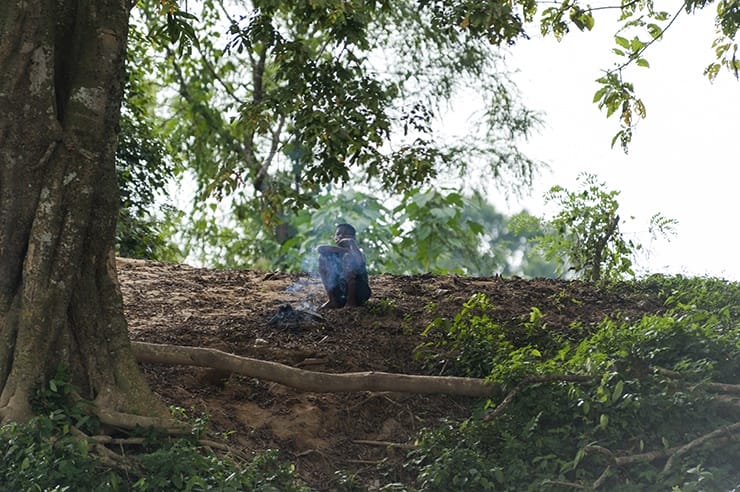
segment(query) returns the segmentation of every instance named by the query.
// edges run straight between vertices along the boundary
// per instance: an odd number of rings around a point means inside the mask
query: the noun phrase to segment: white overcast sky
[[[641,242],[652,251],[649,257],[638,259],[642,271],[719,277],[740,281],[739,219],[740,202],[740,83],[730,73],[724,72],[711,84],[702,72],[713,59],[711,43],[714,38],[713,8],[697,16],[683,15],[660,42],[653,45],[646,54],[652,68],[633,68],[628,75],[647,106],[647,118],[639,123],[627,156],[618,147],[610,148],[611,137],[619,130],[616,116],[607,119],[592,101],[602,69],[610,68],[616,57],[611,54],[613,29],[597,22],[596,31],[589,33],[572,32],[559,43],[552,39],[533,39],[518,43],[507,58],[510,68],[519,70],[515,80],[528,107],[544,112],[545,126],[524,147],[530,156],[548,162],[551,168],[537,178],[531,196],[497,204],[512,213],[524,208],[538,215],[547,214],[541,195],[555,183],[574,190],[579,172],[595,173],[611,189],[620,190],[620,214],[622,218],[636,217],[621,226],[624,233]],[[678,220],[677,235],[670,242],[652,242],[646,230],[650,217],[657,212]]]

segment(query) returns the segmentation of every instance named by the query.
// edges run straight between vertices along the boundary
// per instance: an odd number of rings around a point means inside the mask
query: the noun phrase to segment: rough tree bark
[[[30,400],[36,387],[49,379],[61,364],[67,368],[82,397],[94,400],[100,410],[163,417],[167,409],[149,390],[131,352],[114,263],[114,232],[119,200],[115,175],[114,154],[122,89],[130,0],[3,0],[0,4],[0,419],[22,421],[32,415]]]

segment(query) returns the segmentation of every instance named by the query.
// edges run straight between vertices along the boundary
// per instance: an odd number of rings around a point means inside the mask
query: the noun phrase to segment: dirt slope
[[[186,266],[120,259],[118,268],[132,340],[215,348],[232,353],[324,372],[382,371],[415,374],[423,373],[412,352],[422,340],[420,333],[434,317],[453,317],[472,293],[484,292],[494,301],[498,323],[513,327],[528,319],[532,306],[540,309],[550,330],[566,330],[573,321],[589,325],[611,315],[635,317],[660,310],[662,303],[651,294],[623,289],[604,291],[583,283],[541,279],[529,280],[514,278],[468,278],[452,276],[371,276],[373,295],[368,305],[359,308],[314,312],[325,299],[319,278],[306,275],[199,269]],[[345,470],[357,475],[368,488],[401,479],[401,462],[418,429],[437,425],[442,418],[460,418],[467,415],[467,399],[459,397],[377,393],[347,394],[302,393],[274,383],[196,368],[153,366],[143,366],[150,384],[168,404],[182,407],[193,415],[208,414],[214,432],[234,431],[228,441],[236,449],[249,454],[271,448],[281,449],[285,459],[294,462],[300,475],[316,490],[332,490],[335,470]]]

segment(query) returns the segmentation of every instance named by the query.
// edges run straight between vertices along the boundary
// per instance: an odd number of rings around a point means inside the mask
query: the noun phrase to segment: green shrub
[[[94,451],[88,441],[74,434],[67,422],[69,417],[58,412],[45,416],[38,416],[25,425],[9,424],[0,428],[0,482],[2,490],[23,491],[204,491],[258,491],[275,492],[308,490],[298,483],[291,466],[280,463],[277,451],[268,451],[245,464],[221,457],[200,447],[192,439],[158,440],[148,442],[146,446],[128,447],[123,460],[114,466]]]
[[[607,280],[612,281],[634,276],[633,261],[636,253],[642,249],[642,245],[624,236],[619,225],[624,222],[618,213],[619,205],[617,198],[620,192],[606,189],[604,182],[598,182],[596,176],[583,172],[577,179],[583,184],[577,191],[570,191],[560,186],[554,186],[544,196],[546,202],[555,202],[559,210],[554,217],[541,223],[525,217],[514,226],[519,232],[536,228],[547,232],[532,239],[545,258],[558,265],[560,274],[574,273],[576,277],[589,281]],[[654,237],[670,238],[678,222],[655,213],[650,220],[649,229]]]
[[[194,419],[193,432],[187,437],[170,438],[156,431],[141,431],[144,441],[123,439],[113,452],[100,452],[99,445],[86,436],[98,433],[99,423],[86,412],[86,402],[73,400],[74,389],[67,379],[66,371],[62,368],[45,387],[39,389],[33,403],[37,416],[24,425],[13,423],[0,427],[0,490],[5,491],[198,491],[256,491],[275,492],[308,490],[295,478],[293,467],[280,462],[277,451],[268,451],[245,463],[221,456],[199,446],[198,441],[204,429],[205,419]]]
[[[419,439],[419,447],[410,453],[408,466],[418,472],[416,485],[422,490],[553,490],[602,488],[606,490],[733,490],[740,484],[736,463],[740,462],[740,409],[734,396],[740,381],[740,318],[737,306],[740,284],[707,279],[690,279],[650,277],[640,287],[660,292],[670,310],[663,316],[651,315],[630,323],[606,320],[584,332],[582,341],[576,343],[543,333],[534,309],[529,322],[507,334],[479,309],[490,308],[482,295],[475,296],[451,322],[436,321],[428,332],[447,330],[446,334],[437,333],[437,342],[426,345],[426,357],[438,364],[440,356],[463,373],[489,369],[488,377],[510,391],[506,399],[481,406],[470,419],[423,432]]]
[[[423,335],[430,339],[417,347],[416,354],[432,372],[452,375],[483,378],[492,377],[504,382],[529,373],[545,355],[555,353],[560,347],[558,337],[547,332],[546,327],[541,321],[542,314],[538,308],[533,307],[528,321],[515,328],[502,326],[493,321],[491,316],[495,308],[486,294],[476,293],[465,302],[462,309],[453,319],[437,318],[424,330]]]

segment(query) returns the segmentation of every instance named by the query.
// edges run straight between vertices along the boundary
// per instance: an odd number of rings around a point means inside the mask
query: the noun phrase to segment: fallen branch
[[[722,427],[695,439],[683,446],[682,446],[673,453],[671,455],[664,466],[663,473],[669,472],[672,467],[675,459],[687,453],[693,449],[711,440],[727,436],[736,437],[733,435],[740,432],[740,421],[731,425]]]
[[[740,395],[740,385],[725,383],[706,382],[701,384],[698,386],[705,388],[708,392],[721,393]],[[654,369],[657,373],[668,377],[672,379],[681,380],[685,380],[684,376],[681,373],[664,368],[655,366]]]
[[[500,386],[475,378],[431,376],[396,374],[374,371],[336,374],[304,370],[274,362],[243,357],[223,352],[215,349],[136,342],[132,342],[133,353],[139,362],[146,363],[208,367],[282,384],[301,391],[336,393],[340,392],[383,391],[423,394],[446,394],[477,397],[494,397],[500,393]]]
[[[736,434],[740,433],[740,422],[721,427],[697,438],[684,445],[634,455],[616,456],[610,449],[600,446],[592,445],[582,448],[586,454],[600,454],[608,458],[609,462],[606,468],[590,488],[598,489],[604,482],[614,468],[628,465],[639,462],[650,462],[657,459],[668,458],[663,469],[662,473],[669,473],[676,459],[696,448],[711,441],[713,446],[721,446],[737,440]]]
[[[582,490],[586,488],[584,485],[578,483],[556,480],[551,480],[547,479],[542,482],[543,485],[551,485],[561,487],[567,487],[579,490]]]
[[[115,438],[105,434],[100,434],[98,435],[94,435],[86,436],[88,440],[97,444],[111,446],[129,446],[136,445],[140,446],[145,445],[151,441],[147,438],[141,437]],[[198,439],[197,442],[200,446],[211,448],[234,454],[235,450],[227,444],[207,439]]]
[[[93,413],[99,419],[101,423],[116,428],[130,430],[138,427],[147,428],[151,427],[165,430],[170,434],[177,435],[190,434],[191,428],[175,419],[169,418],[150,417],[118,412],[106,409],[96,408]]]

